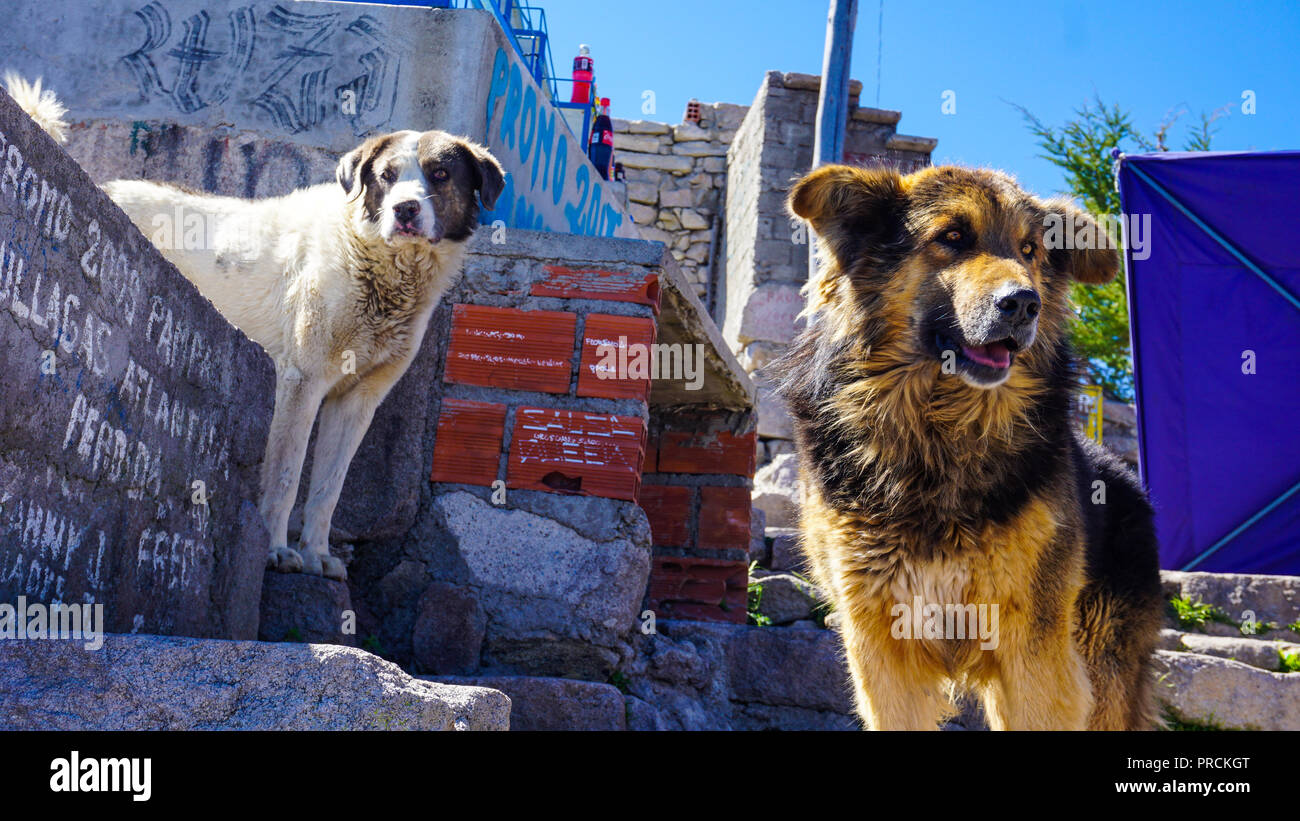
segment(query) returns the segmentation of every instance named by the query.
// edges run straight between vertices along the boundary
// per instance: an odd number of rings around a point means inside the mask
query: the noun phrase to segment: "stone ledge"
[[[1286,674],[1267,672],[1241,662],[1192,653],[1157,650],[1154,659],[1157,681],[1155,688],[1157,697],[1181,719],[1233,729],[1280,730],[1300,730],[1300,674]]]
[[[79,640],[0,641],[0,730],[386,730],[508,730],[511,703],[505,694],[491,689],[440,684],[415,679],[390,662],[360,650],[336,646],[195,639],[140,635],[107,635],[99,650],[87,650]]]
[[[926,153],[931,153],[937,145],[937,138],[913,136],[894,134],[886,141],[886,147],[890,149]]]

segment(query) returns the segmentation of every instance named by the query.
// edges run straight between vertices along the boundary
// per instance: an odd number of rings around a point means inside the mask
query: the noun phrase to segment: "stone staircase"
[[[1157,694],[1166,710],[1166,717],[1175,729],[1207,728],[1277,730],[1300,730],[1300,577],[1163,571],[1165,599],[1179,599],[1195,610],[1180,622],[1172,608],[1156,654]]]

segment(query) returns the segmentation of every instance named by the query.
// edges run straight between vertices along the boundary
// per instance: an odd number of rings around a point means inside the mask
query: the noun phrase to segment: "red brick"
[[[712,550],[734,548],[748,551],[750,540],[751,493],[748,488],[718,487],[701,487],[701,499],[697,543],[697,548]]]
[[[656,273],[572,269],[561,266],[546,266],[547,276],[542,280],[533,284],[531,294],[535,296],[594,299],[637,303],[652,307],[657,315],[660,305],[659,280]]]
[[[656,333],[655,322],[648,318],[618,316],[603,314],[591,314],[586,317],[583,335],[577,391],[579,397],[625,398],[647,400],[651,385],[651,369],[653,365],[653,345]],[[609,346],[609,351],[600,351],[601,346]]]
[[[582,411],[521,407],[516,410],[511,442],[507,478],[507,487],[600,496],[636,502],[639,491],[641,467],[645,441],[645,423],[640,417],[598,414]]]
[[[548,311],[525,311],[511,308],[458,304],[453,307],[451,339],[444,376],[446,382],[566,394],[570,385],[577,316],[572,313]]]
[[[743,562],[710,559],[660,556],[653,559],[649,589],[650,606],[660,617],[743,623],[746,619],[748,580],[748,566]]]
[[[431,482],[453,482],[489,486],[497,479],[507,407],[501,404],[447,398],[442,401],[435,444]]]
[[[679,486],[643,485],[640,492],[639,505],[645,511],[651,527],[653,544],[662,546],[690,548],[690,520],[692,505],[692,488]]]
[[[657,472],[664,473],[710,474],[728,474],[752,477],[755,467],[755,436],[753,432],[740,436],[724,431],[709,433],[690,433],[666,431],[662,434],[658,447]]]

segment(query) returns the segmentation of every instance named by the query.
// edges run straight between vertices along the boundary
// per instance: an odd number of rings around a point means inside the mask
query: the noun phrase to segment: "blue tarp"
[[[1123,157],[1118,180],[1126,221],[1151,215],[1145,250],[1125,249],[1143,478],[1155,504],[1163,568],[1300,575],[1300,151],[1167,153]]]

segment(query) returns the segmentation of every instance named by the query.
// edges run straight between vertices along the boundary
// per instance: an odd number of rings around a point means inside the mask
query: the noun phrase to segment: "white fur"
[[[67,112],[66,108],[49,89],[42,90],[42,77],[30,83],[13,72],[5,72],[4,81],[8,92],[18,105],[45,131],[59,143],[66,143],[69,126],[64,116]]]

